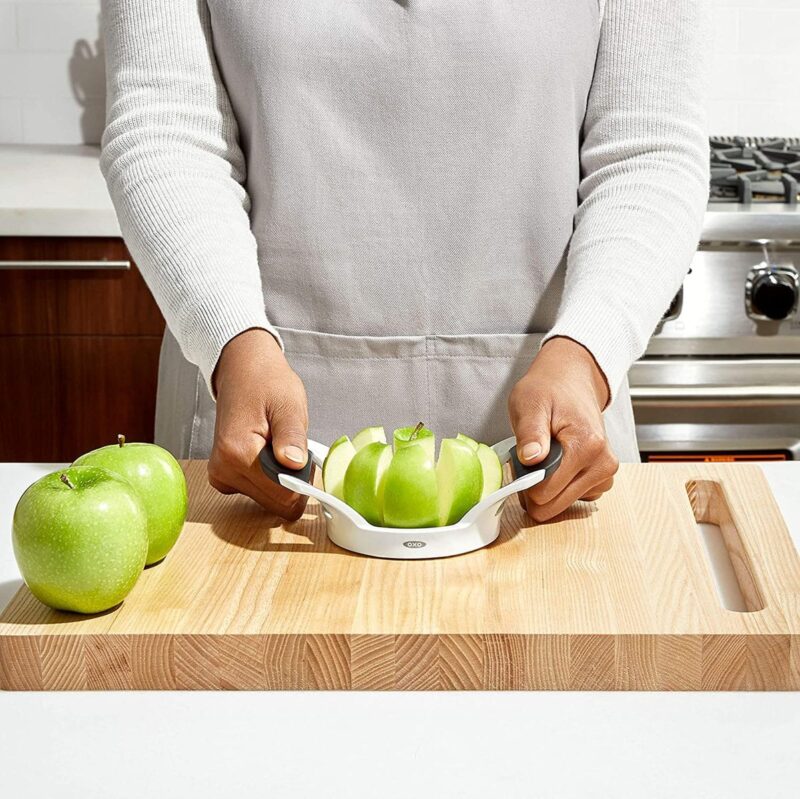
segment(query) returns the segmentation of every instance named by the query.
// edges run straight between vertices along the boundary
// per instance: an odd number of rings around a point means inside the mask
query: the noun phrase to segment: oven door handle
[[[665,407],[756,407],[776,405],[800,404],[800,385],[715,385],[711,386],[631,386],[630,391],[632,401],[636,404]]]

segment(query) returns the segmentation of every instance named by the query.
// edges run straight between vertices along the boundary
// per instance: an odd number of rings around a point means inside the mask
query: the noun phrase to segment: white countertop
[[[99,168],[99,148],[90,146],[26,145],[1,145],[0,150],[0,236],[79,236],[116,237],[121,235],[114,210]]]
[[[245,693],[0,693],[0,786],[13,798],[174,797],[266,796],[275,799],[313,796],[382,799],[438,796],[446,799],[555,797],[559,799],[703,797],[795,799],[800,781],[800,693],[314,693]],[[13,505],[26,485],[57,466],[0,464],[0,607],[21,585],[11,549],[10,530]],[[798,548],[800,544],[800,464],[767,464],[763,466]]]

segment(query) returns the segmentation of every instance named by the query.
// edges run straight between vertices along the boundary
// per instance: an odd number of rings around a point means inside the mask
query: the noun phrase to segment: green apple
[[[483,474],[479,458],[471,446],[458,439],[442,439],[436,471],[438,494],[439,524],[445,526],[458,522],[468,510],[480,500],[483,486]]]
[[[356,453],[356,449],[346,434],[332,444],[324,461],[322,469],[323,484],[325,491],[340,499],[344,499],[344,477],[350,462]]]
[[[92,466],[73,466],[38,479],[23,494],[14,511],[12,534],[14,552],[22,575],[31,592],[43,603],[56,609],[88,614],[107,610],[119,604],[130,592],[144,568],[148,549],[148,522],[145,508],[138,492],[123,478],[103,468]]]
[[[481,443],[477,446],[477,455],[481,465],[483,474],[483,488],[481,496],[481,500],[502,486],[503,476],[502,464],[494,450],[485,444]]]
[[[369,444],[378,442],[386,444],[386,435],[383,426],[374,426],[365,428],[358,432],[354,437],[352,441],[353,445],[357,451]]]
[[[394,450],[396,454],[403,448],[413,444],[421,444],[426,450],[432,461],[435,457],[435,436],[433,432],[427,428],[421,422],[415,426],[402,427],[395,430],[393,436]]]
[[[106,446],[87,453],[76,460],[73,465],[94,466],[105,468],[122,476],[138,491],[147,515],[149,545],[146,563],[150,565],[163,559],[175,543],[183,528],[187,512],[188,501],[185,477],[180,465],[170,453],[157,445],[142,443],[125,443],[125,436],[119,436],[117,445]]]
[[[457,433],[456,439],[463,442],[469,445],[473,450],[473,451],[477,451],[479,445],[477,441],[469,437],[462,433]]]
[[[392,449],[390,445],[379,441],[367,444],[354,455],[347,468],[344,479],[344,501],[359,513],[372,525],[381,526],[383,522],[383,503],[384,477],[392,458]]]
[[[406,446],[396,452],[386,473],[383,498],[384,502],[383,512],[385,525],[391,527],[410,528],[438,526],[439,517],[437,475],[433,459],[426,446]]]

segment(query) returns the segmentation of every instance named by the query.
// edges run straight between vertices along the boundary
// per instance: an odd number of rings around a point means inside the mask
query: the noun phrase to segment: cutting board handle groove
[[[695,520],[699,524],[712,524],[718,527],[744,606],[741,610],[748,612],[761,611],[766,607],[756,574],[755,565],[746,545],[745,540],[733,515],[722,485],[715,480],[691,480],[686,483],[686,490]],[[720,603],[725,607],[725,603],[720,596]]]

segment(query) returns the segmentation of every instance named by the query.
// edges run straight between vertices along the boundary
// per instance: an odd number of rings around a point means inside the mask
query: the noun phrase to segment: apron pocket
[[[451,437],[461,432],[485,443],[493,444],[512,434],[507,411],[508,395],[516,382],[524,375],[538,351],[543,334],[483,334],[428,337],[428,358],[431,389],[431,400],[437,435]]]
[[[379,337],[349,336],[283,328],[278,328],[285,345],[286,357],[305,384],[309,405],[309,437],[327,445],[343,434],[352,435],[362,428],[373,425],[383,425],[389,436],[395,427],[431,419],[431,411],[425,336]]]
[[[285,345],[287,358],[306,386],[309,405],[309,437],[327,445],[343,434],[352,435],[364,427],[383,424],[388,435],[397,427],[423,421],[442,438],[464,433],[491,445],[512,434],[507,411],[507,395],[526,371],[538,351],[543,334],[487,334],[438,336],[350,336],[278,327]],[[604,413],[607,433],[617,456],[623,461],[638,461],[633,418],[627,386],[623,383],[612,406]],[[207,457],[213,430],[214,405],[203,384],[199,385],[197,400],[193,390],[190,398],[197,403],[192,426],[191,457]]]
[[[493,444],[512,434],[507,408],[508,397],[516,382],[524,375],[538,352],[543,333],[528,334],[488,334],[428,337],[428,355],[432,416],[437,434],[449,437],[461,432],[489,444]],[[627,380],[620,386],[612,405],[603,413],[606,432],[613,451],[622,463],[640,461]]]
[[[423,421],[442,438],[461,432],[491,444],[511,434],[507,408],[507,396],[516,381],[524,374],[538,350],[542,334],[478,334],[474,335],[389,337],[349,336],[279,328],[286,350],[287,358],[304,382],[309,399],[310,437],[328,444],[342,434],[351,434],[368,425],[383,425],[389,435],[395,427]]]

